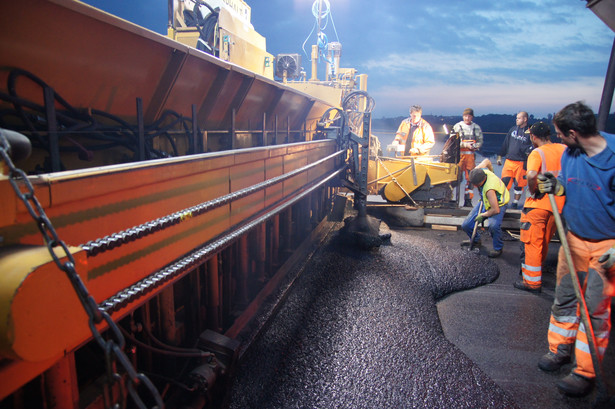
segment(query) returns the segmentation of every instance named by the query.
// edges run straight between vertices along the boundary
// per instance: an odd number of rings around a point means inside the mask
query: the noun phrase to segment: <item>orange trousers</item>
[[[556,228],[553,215],[550,211],[538,208],[524,208],[520,218],[521,227],[520,231],[521,251],[520,255],[521,263],[521,271],[524,283],[531,288],[537,289],[541,287],[542,281],[542,265],[548,253],[549,243],[555,232]]]
[[[467,152],[462,150],[460,156],[460,161],[458,165],[459,167],[459,171],[465,174],[466,185],[465,190],[465,195],[468,195],[471,200],[473,197],[473,185],[469,181],[469,172],[475,168],[475,154]]]
[[[511,189],[513,180],[515,181],[515,186],[520,192],[527,184],[525,177],[527,171],[523,168],[525,164],[521,161],[514,161],[506,159],[503,168],[502,167],[501,180],[507,185],[507,189]]]
[[[611,300],[615,286],[615,265],[606,271],[597,260],[610,248],[615,244],[615,239],[596,241],[588,241],[580,238],[569,231],[566,236],[571,253],[573,263],[578,275],[584,295],[597,346],[598,359],[601,361],[607,348],[611,326],[610,314],[611,310]],[[548,334],[549,349],[554,353],[570,355],[574,346],[576,365],[572,372],[590,378],[595,378],[595,373],[591,357],[586,330],[580,319],[580,311],[566,260],[563,245],[558,253],[557,281]]]

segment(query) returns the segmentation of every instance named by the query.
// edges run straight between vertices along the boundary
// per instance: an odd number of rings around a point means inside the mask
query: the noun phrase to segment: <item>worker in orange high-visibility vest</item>
[[[542,282],[542,265],[547,255],[550,240],[554,235],[556,228],[550,202],[548,196],[540,193],[537,188],[537,177],[539,173],[550,172],[557,176],[561,168],[560,161],[563,153],[566,148],[564,144],[551,142],[551,129],[545,122],[538,122],[529,127],[530,139],[534,147],[527,160],[527,171],[526,176],[529,190],[531,194],[526,200],[520,217],[521,265],[521,279],[514,283],[515,288],[535,293],[541,292]],[[556,199],[559,213],[563,209],[565,197],[559,195]]]

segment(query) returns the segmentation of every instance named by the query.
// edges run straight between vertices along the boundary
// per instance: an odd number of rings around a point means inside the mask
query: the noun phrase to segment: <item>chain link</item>
[[[164,404],[158,391],[150,380],[144,375],[137,372],[124,352],[125,340],[118,327],[108,313],[100,309],[80,278],[75,268],[75,261],[67,246],[59,237],[35,195],[33,186],[23,171],[15,167],[9,155],[10,146],[4,132],[0,128],[0,155],[8,168],[9,181],[18,197],[24,204],[39,228],[49,252],[58,268],[66,274],[89,318],[89,326],[94,338],[101,347],[105,353],[107,380],[103,394],[106,406],[113,409],[126,407],[126,389],[136,405],[140,408],[148,408],[137,391],[138,386],[144,386],[156,403],[153,409],[164,409]],[[95,325],[104,321],[107,325],[111,336],[106,340]],[[128,386],[124,388],[122,377],[116,369],[117,363],[126,372]],[[119,387],[119,403],[113,403],[113,386],[117,383]],[[62,257],[68,261],[61,262]]]

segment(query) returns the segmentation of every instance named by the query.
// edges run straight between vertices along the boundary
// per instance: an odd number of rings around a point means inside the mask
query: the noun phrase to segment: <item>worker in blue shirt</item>
[[[532,143],[529,136],[528,113],[524,111],[520,111],[516,117],[516,125],[509,129],[497,157],[497,164],[502,166],[502,157],[506,157],[501,173],[501,178],[509,190],[514,185],[514,192],[513,201],[510,207],[513,209],[518,209],[518,203],[523,193],[524,188],[527,184],[525,177],[527,160],[528,156],[532,149]]]
[[[538,174],[538,188],[540,192],[566,196],[562,214],[568,229],[566,236],[574,267],[577,272],[586,302],[595,338],[598,357],[600,362],[607,348],[611,326],[610,309],[612,296],[615,292],[615,135],[598,132],[595,115],[589,107],[580,101],[565,107],[555,115],[553,121],[557,135],[567,147],[561,159],[561,171],[557,178],[550,173]],[[573,352],[577,362],[571,373],[558,382],[557,387],[565,394],[571,396],[585,396],[591,391],[596,374],[589,348],[588,336],[580,317],[575,293],[563,245],[558,256],[556,288],[548,333],[549,352],[539,360],[538,365],[544,371],[555,371],[572,359]]]

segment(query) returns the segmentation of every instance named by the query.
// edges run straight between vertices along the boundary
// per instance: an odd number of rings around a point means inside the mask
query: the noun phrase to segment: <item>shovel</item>
[[[478,221],[477,219],[474,225],[473,232],[470,241],[469,247],[469,251],[472,251],[474,246],[474,238],[475,238],[478,226]],[[482,199],[479,203],[479,206],[477,216],[482,212],[483,203]]]

